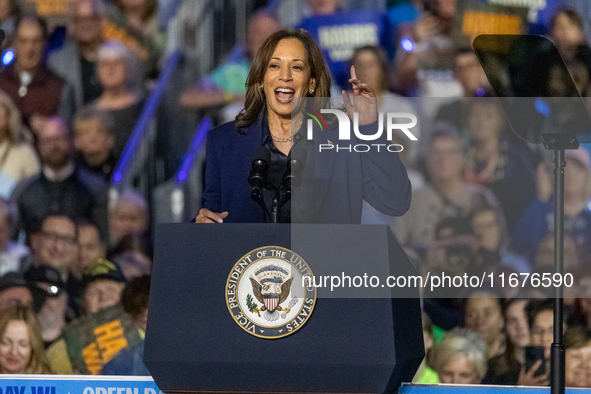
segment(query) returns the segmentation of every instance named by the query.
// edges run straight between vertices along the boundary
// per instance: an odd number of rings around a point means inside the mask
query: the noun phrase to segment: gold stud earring
[[[310,88],[309,93],[311,96],[314,92],[314,90],[312,89],[311,90]]]

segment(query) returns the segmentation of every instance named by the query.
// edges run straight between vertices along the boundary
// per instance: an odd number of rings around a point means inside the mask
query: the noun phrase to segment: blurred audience
[[[505,351],[489,360],[487,375],[483,380],[482,384],[515,385],[518,383],[519,375],[522,367],[525,363],[525,347],[529,345],[530,341],[530,336],[528,322],[525,310],[528,300],[521,298],[514,298],[505,301],[503,308],[504,319],[506,338]]]
[[[470,331],[475,332],[486,345],[486,354],[488,360],[496,356],[504,351],[504,341],[503,332],[504,322],[499,298],[493,293],[482,291],[477,291],[468,298],[465,311],[465,325]]]
[[[16,22],[16,33],[14,45],[15,60],[0,72],[0,88],[7,93],[16,105],[22,116],[24,123],[36,132],[43,117],[48,117],[58,115],[66,119],[70,119],[74,112],[75,106],[73,88],[65,81],[45,67],[43,60],[43,54],[48,36],[48,30],[46,22],[43,18],[34,14],[25,14]]]
[[[10,272],[18,272],[23,273],[29,265],[29,248],[11,239],[10,236],[14,233],[17,222],[17,208],[13,203],[0,197],[0,276]]]
[[[565,235],[572,237],[576,245],[580,263],[588,261],[591,233],[591,213],[587,208],[587,202],[591,196],[589,191],[591,171],[591,160],[588,152],[583,146],[575,150],[565,150],[565,158],[566,162],[564,188],[564,209],[565,217],[564,221]],[[537,249],[542,243],[543,238],[554,229],[553,199],[544,202],[539,199],[535,199],[527,206],[512,232],[512,241],[516,252],[533,261]]]
[[[153,64],[147,64],[148,69],[145,72],[149,78],[155,76],[158,58],[164,51],[166,43],[166,34],[160,30],[158,15],[158,7],[157,0],[112,0],[123,14],[127,26],[139,34],[143,41],[151,48],[153,48],[155,59],[152,60]]]
[[[118,265],[107,260],[103,259],[97,259],[86,268],[84,278],[83,309],[85,314],[92,314],[111,306],[118,304],[120,302],[122,292],[125,286],[126,280]]]
[[[472,48],[467,47],[456,49],[454,57],[454,67],[453,71],[455,80],[459,82],[462,87],[463,97],[442,105],[437,111],[435,118],[438,121],[442,121],[453,125],[458,131],[463,142],[467,143],[469,137],[467,115],[470,98],[479,97],[489,94],[490,86],[487,78],[475,52]]]
[[[389,91],[387,57],[385,52],[381,47],[374,45],[367,45],[356,48],[350,61],[351,65],[355,67],[357,78],[362,81],[375,91],[378,103],[378,111],[383,113],[392,112],[401,112],[413,114],[419,118],[419,114],[417,108],[411,100]],[[394,142],[401,144],[405,147],[401,155],[407,168],[412,168],[416,162],[419,149],[418,144],[407,144],[406,136],[402,133],[394,135]],[[417,139],[421,139],[420,122],[412,128],[412,132]]]
[[[554,273],[554,252],[555,248],[554,241],[554,233],[547,233],[540,242],[535,256],[534,267],[536,272],[545,272]],[[577,253],[577,247],[573,238],[569,235],[565,235],[563,241],[563,264],[564,272],[576,272],[579,265],[579,261]]]
[[[28,284],[20,273],[10,272],[0,276],[0,312],[8,308],[19,305],[24,306],[32,306],[33,300],[33,296]]]
[[[492,266],[499,263],[503,266],[509,267],[520,273],[531,273],[532,269],[530,263],[522,257],[509,251],[509,238],[507,232],[505,219],[501,211],[491,206],[481,206],[472,211],[471,216],[472,228],[479,244],[479,252],[484,266]]]
[[[126,235],[135,234],[144,234],[148,229],[148,217],[147,204],[144,198],[138,193],[132,190],[126,190],[119,194],[116,200],[112,205],[109,211],[109,215],[111,242],[109,243],[113,246],[117,245]]]
[[[0,90],[0,196],[9,197],[11,191],[18,182],[24,179],[39,173],[40,169],[39,160],[30,140],[32,139],[30,133],[24,127],[21,122],[21,116],[18,110],[8,95]]]
[[[6,46],[10,46],[14,38],[15,30],[15,26],[17,21],[20,17],[21,13],[21,3],[17,0],[0,0],[0,29],[4,31],[6,36],[5,42],[7,43]]]
[[[75,265],[78,255],[77,236],[78,236],[76,224],[71,218],[62,214],[49,214],[42,220],[40,230],[31,236],[31,246],[33,253],[33,266],[49,266],[55,269],[59,272],[61,280],[65,283],[66,289],[69,294],[69,317],[72,318],[79,314],[77,283],[70,271]]]
[[[397,50],[395,64],[392,70],[392,78],[394,86],[397,91],[409,96],[423,95],[429,97],[445,97],[462,95],[461,86],[453,78],[453,45],[451,39],[451,34],[456,8],[457,0],[422,0],[417,3],[423,10],[416,21],[399,25],[396,35],[396,43],[400,43],[403,38],[413,40],[413,50]]]
[[[0,315],[0,374],[46,374],[51,372],[44,350],[40,327],[33,311],[27,307],[19,306],[14,306],[3,311]]]
[[[147,323],[148,303],[151,277],[148,275],[144,275],[131,280],[122,292],[121,302],[126,313],[130,315],[133,320],[141,331],[145,332]],[[110,361],[103,367],[100,373],[102,375],[150,376],[150,374],[143,361],[143,356],[144,342],[142,341],[138,346],[123,349]]]
[[[186,108],[198,109],[223,105],[221,117],[225,121],[233,120],[244,106],[247,78],[250,71],[250,66],[253,58],[268,36],[280,27],[277,16],[266,10],[260,10],[249,17],[245,47],[238,47],[237,52],[211,73],[203,78],[196,86],[191,87],[183,92],[180,98],[180,105]]]
[[[591,334],[588,328],[584,327],[571,327],[564,333],[565,355],[565,387],[571,387],[588,388],[591,383]]]
[[[112,173],[113,173],[117,164],[113,151],[115,140],[115,124],[109,112],[92,106],[81,109],[75,116],[73,124],[75,133],[75,146],[78,152],[76,158],[77,164],[89,171],[103,177],[106,182],[110,182]]]
[[[420,365],[413,379],[413,383],[434,384],[439,383],[438,375],[428,364],[430,352],[434,344],[434,329],[431,320],[427,314],[423,312],[422,315],[423,342],[425,351],[425,356]]]
[[[41,334],[45,350],[62,337],[62,333],[66,323],[68,311],[68,295],[66,288],[59,271],[54,267],[47,265],[38,265],[30,268],[25,274],[25,278],[28,282],[33,292],[35,308],[41,329]],[[70,315],[70,320],[75,316]]]
[[[508,229],[510,232],[528,204],[535,199],[535,188],[534,171],[527,151],[507,141],[503,134],[505,127],[505,117],[501,107],[494,98],[483,98],[470,101],[468,112],[468,123],[470,139],[464,170],[464,181],[487,187],[495,194],[505,215]]]
[[[549,33],[550,38],[558,49],[563,59],[568,63],[574,60],[574,59],[580,51],[589,51],[585,38],[584,31],[584,22],[581,16],[574,10],[567,8],[562,8],[555,13],[550,20]]]
[[[526,307],[526,312],[528,316],[528,323],[530,331],[530,345],[535,346],[540,346],[544,348],[544,353],[545,373],[535,377],[535,373],[542,363],[541,361],[534,363],[528,372],[523,365],[519,374],[518,384],[532,386],[545,386],[549,384],[550,358],[551,350],[551,346],[553,342],[553,330],[554,326],[553,313],[553,302],[550,300],[541,299],[537,300],[531,300]]]
[[[462,179],[463,157],[461,142],[455,131],[445,128],[440,128],[431,132],[425,159],[426,164],[427,184],[421,189],[414,192],[409,211],[404,215],[396,219],[394,223],[394,232],[399,242],[404,246],[421,247],[426,248],[435,238],[435,229],[437,224],[446,217],[462,217],[467,218],[472,210],[481,205],[497,206],[498,204],[493,194],[486,188],[476,185],[467,184]]]
[[[71,133],[65,122],[59,118],[51,118],[44,122],[42,127],[38,132],[38,141],[37,145],[42,165],[42,173],[27,179],[18,184],[10,198],[18,204],[21,226],[29,235],[38,231],[41,220],[47,213],[59,212],[75,218],[83,217],[94,221],[100,226],[102,234],[107,235],[107,192],[105,183],[101,178],[86,171],[74,164],[74,148]]]
[[[96,100],[101,94],[102,89],[97,77],[98,50],[103,42],[103,32],[104,8],[101,0],[75,0],[70,5],[69,23],[68,27],[69,39],[60,49],[50,54],[48,61],[48,67],[55,73],[64,79],[74,88],[76,108],[80,108],[84,105]]]
[[[127,281],[140,276],[151,274],[153,250],[148,234],[132,233],[124,236],[121,240],[110,253],[111,259],[119,265]]]
[[[102,87],[102,93],[94,103],[96,107],[109,113],[115,125],[115,140],[113,148],[113,152],[116,159],[120,157],[137,122],[144,104],[135,84],[135,59],[133,53],[121,43],[115,41],[111,41],[99,47],[97,71],[99,80]]]
[[[334,14],[343,8],[343,0],[306,0],[306,4],[309,10],[311,16],[326,15]]]
[[[96,259],[104,259],[106,256],[106,246],[105,242],[101,237],[99,229],[95,224],[87,220],[81,219],[77,221],[78,231],[78,237],[79,257],[75,266],[71,270],[72,274],[79,278],[83,278],[83,273],[88,266]]]
[[[433,348],[434,353],[433,366],[438,375],[440,382],[448,384],[479,384],[485,375],[487,366],[486,347],[485,343],[479,338],[477,334],[465,329],[456,328],[445,335],[444,339]]]

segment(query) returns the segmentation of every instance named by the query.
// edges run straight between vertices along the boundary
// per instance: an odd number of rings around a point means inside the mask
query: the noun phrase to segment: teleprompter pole
[[[547,133],[542,135],[542,141],[546,149],[554,150],[555,154],[554,183],[554,240],[555,244],[554,257],[554,275],[563,276],[564,236],[564,188],[565,180],[564,176],[566,164],[565,157],[565,149],[576,149],[580,147],[576,134],[558,133]],[[551,394],[565,394],[565,346],[563,340],[563,281],[559,281],[562,285],[555,287],[554,300],[554,307],[553,342],[551,346],[551,361],[550,382]]]
[[[555,287],[553,341],[551,348],[551,374],[550,378],[551,394],[565,394],[565,346],[563,342],[563,285]],[[565,159],[565,149],[555,149],[554,190],[554,240],[555,244],[554,257],[554,266],[555,274],[563,275],[563,257],[564,235],[564,173],[566,164]]]

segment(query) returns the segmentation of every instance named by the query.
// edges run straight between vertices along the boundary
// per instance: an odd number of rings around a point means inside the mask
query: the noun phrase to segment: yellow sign
[[[94,332],[96,336],[96,342],[91,343],[83,349],[82,354],[86,365],[91,375],[98,375],[103,365],[110,361],[120,350],[127,347],[127,341],[124,335],[124,331],[120,320],[116,320],[95,328]]]
[[[520,34],[522,26],[522,18],[514,15],[491,13],[476,11],[467,11],[464,15],[462,22],[462,34],[470,36],[472,39],[481,34]]]
[[[69,11],[69,5],[75,0],[28,0],[28,2],[33,4],[36,8],[37,13],[42,16],[67,15]]]
[[[119,41],[126,46],[131,50],[143,61],[147,61],[149,57],[149,52],[147,48],[140,44],[137,40],[127,33],[124,29],[109,21],[105,20],[103,23],[103,34],[106,41],[115,40]]]

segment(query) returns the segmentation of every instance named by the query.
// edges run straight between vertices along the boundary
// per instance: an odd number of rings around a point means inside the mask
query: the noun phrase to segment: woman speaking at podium
[[[292,98],[307,98],[326,109],[330,103],[331,77],[319,48],[311,36],[304,30],[281,29],[270,35],[255,56],[247,81],[245,107],[234,122],[224,124],[210,131],[207,136],[205,186],[202,196],[202,208],[194,221],[198,223],[247,222],[252,223],[270,221],[265,209],[252,199],[249,175],[254,161],[263,149],[270,151],[264,156],[268,166],[266,177],[269,183],[279,187],[286,171],[290,151],[299,145],[310,146],[306,138],[303,109],[299,106],[292,118]],[[307,213],[293,216],[290,201],[283,205],[277,217],[277,222],[360,223],[363,199],[385,214],[399,216],[408,210],[411,197],[411,186],[405,168],[396,153],[386,151],[361,153],[346,150],[336,151],[334,144],[339,144],[336,125],[327,126],[329,134],[314,133],[323,137],[325,150],[310,149],[303,167],[315,177],[311,182],[313,192],[298,200]],[[343,91],[346,113],[351,117],[357,112],[360,132],[367,135],[375,134],[378,127],[375,94],[372,89],[357,79],[352,66],[350,81],[354,98],[353,104],[348,93]],[[388,143],[383,133],[381,138],[366,144]],[[353,135],[351,141],[342,141],[353,145],[357,138]]]

